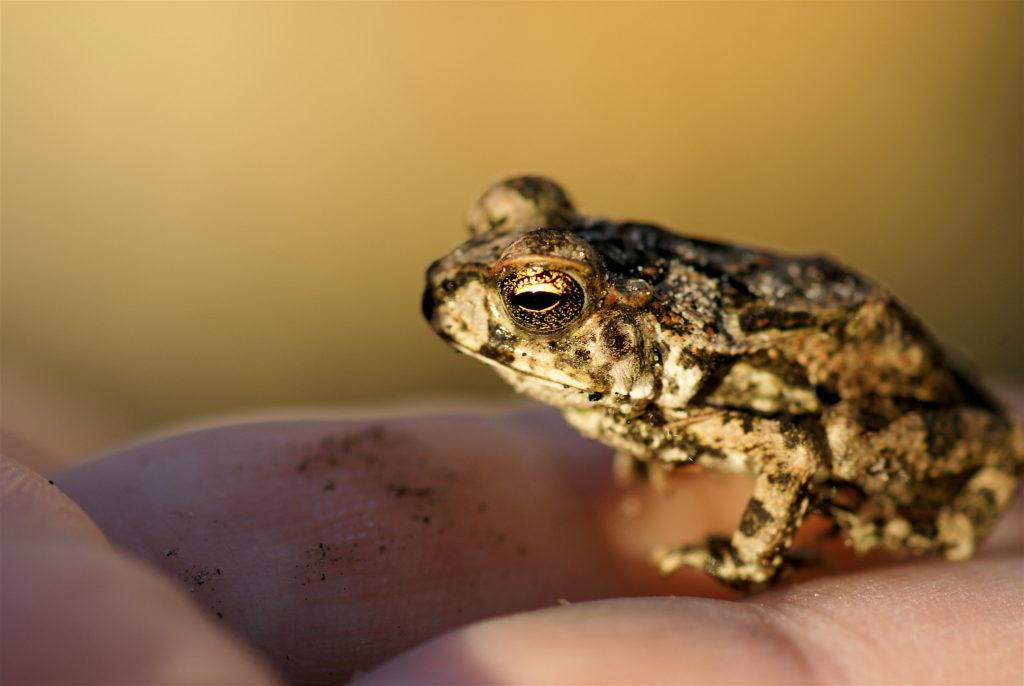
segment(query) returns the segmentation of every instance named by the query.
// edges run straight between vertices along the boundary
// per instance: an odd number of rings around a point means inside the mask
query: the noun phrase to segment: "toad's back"
[[[679,236],[653,225],[591,221],[575,229],[603,258],[606,269],[618,279],[643,278],[655,288],[654,304],[664,336],[680,347],[710,354],[703,362],[719,365],[753,355],[762,361],[769,350],[777,368],[787,367],[790,379],[795,369],[806,370],[806,383],[821,394],[841,398],[884,396],[940,404],[973,403],[992,406],[983,392],[950,367],[945,356],[930,334],[886,289],[827,258],[788,256],[700,239]]]

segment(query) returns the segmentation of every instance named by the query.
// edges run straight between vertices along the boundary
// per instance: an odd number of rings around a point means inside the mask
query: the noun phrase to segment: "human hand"
[[[661,580],[645,559],[652,545],[698,539],[706,530],[731,531],[750,489],[744,480],[700,472],[674,476],[669,496],[612,484],[607,450],[577,437],[551,412],[447,414],[395,416],[365,420],[301,419],[238,424],[186,432],[142,443],[55,477],[55,483],[85,510],[79,511],[44,481],[8,464],[4,473],[4,683],[275,683],[260,654],[290,683],[338,683],[363,670],[362,683],[866,683],[1021,683],[1024,639],[1024,523],[1019,506],[1002,524],[976,558],[968,562],[859,560],[833,544],[833,573],[743,599],[691,569]],[[166,572],[162,577],[136,561],[137,557]]]

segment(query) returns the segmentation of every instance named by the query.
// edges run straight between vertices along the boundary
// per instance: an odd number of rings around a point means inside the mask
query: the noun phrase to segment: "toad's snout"
[[[433,284],[436,283],[436,273],[440,267],[441,260],[436,260],[429,265],[426,271],[426,282],[421,302],[421,310],[425,319],[429,322],[432,322],[435,308],[437,303],[434,294],[434,288]]]
[[[421,305],[421,310],[425,319],[432,323],[435,305],[435,301],[432,288],[428,282],[425,288],[422,296]]]

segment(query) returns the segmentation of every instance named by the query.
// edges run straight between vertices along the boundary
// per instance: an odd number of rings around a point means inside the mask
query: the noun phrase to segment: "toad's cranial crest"
[[[789,552],[796,529],[811,508],[832,518],[858,552],[881,545],[917,554],[940,553],[951,559],[968,558],[1014,497],[1024,466],[1024,431],[979,386],[952,367],[930,334],[886,289],[825,258],[788,256],[678,235],[645,223],[611,221],[579,215],[560,186],[543,177],[518,177],[492,185],[468,213],[470,239],[429,267],[422,311],[435,331],[457,349],[492,365],[515,389],[562,409],[569,424],[619,451],[619,464],[683,467],[688,464],[754,473],[755,491],[733,535],[656,551],[656,561],[664,574],[685,566],[700,568],[729,586],[756,590],[781,578],[792,566]]]

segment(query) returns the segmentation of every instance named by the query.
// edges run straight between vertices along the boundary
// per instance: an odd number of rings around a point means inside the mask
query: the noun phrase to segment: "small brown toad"
[[[546,178],[521,176],[491,186],[469,212],[470,239],[428,268],[423,312],[436,332],[458,350],[490,364],[518,390],[561,409],[570,425],[616,449],[619,465],[650,473],[693,464],[754,474],[753,494],[733,535],[657,551],[656,557],[663,574],[685,566],[699,567],[728,586],[751,589],[769,585],[791,566],[790,549],[795,530],[812,509],[832,518],[858,552],[882,545],[918,554],[940,553],[950,559],[967,559],[1015,495],[1024,466],[1024,431],[974,382],[952,367],[930,334],[886,289],[825,258],[787,256],[673,234],[656,226],[577,215],[563,190]]]

